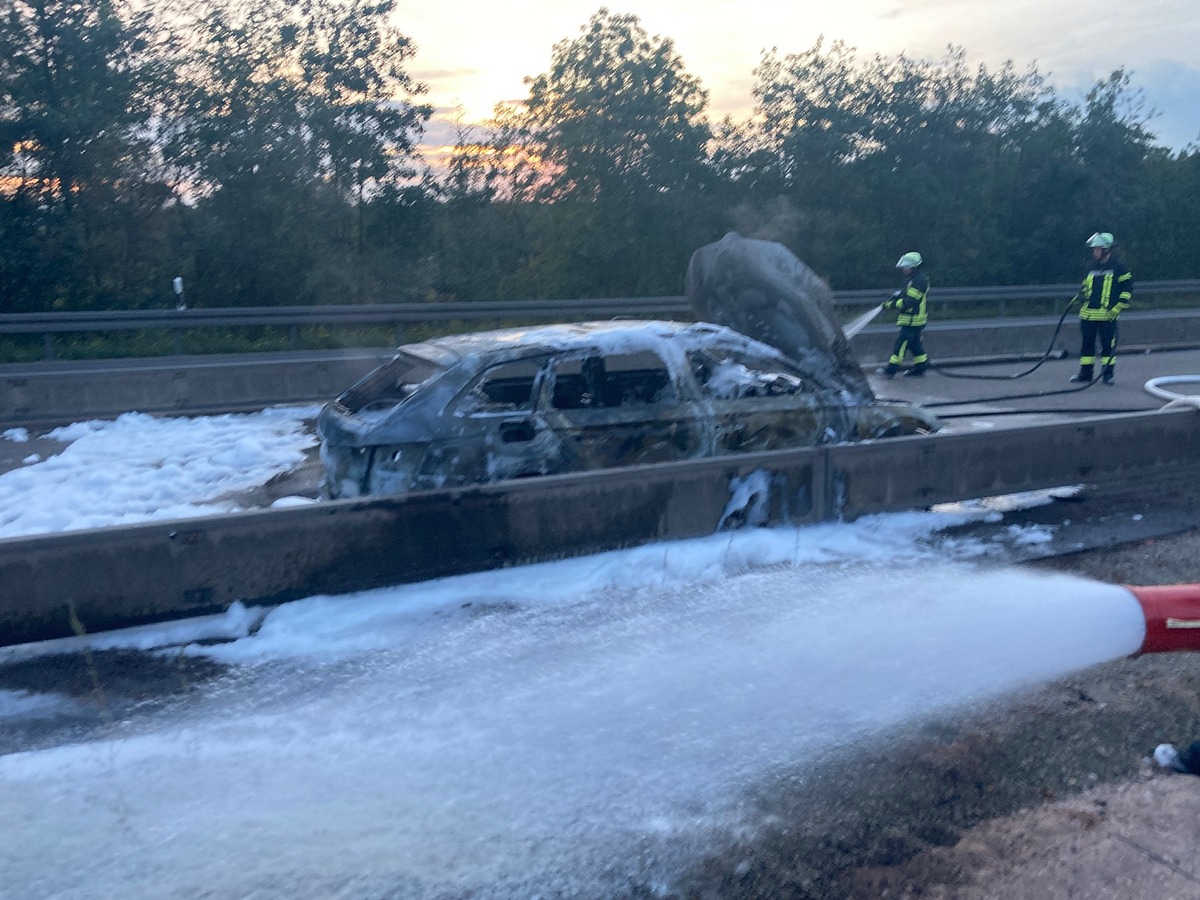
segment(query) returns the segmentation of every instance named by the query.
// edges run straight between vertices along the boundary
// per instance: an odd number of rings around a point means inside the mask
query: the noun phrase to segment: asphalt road
[[[1050,359],[1039,365],[1036,358],[966,363],[956,361],[939,367],[935,348],[930,346],[932,367],[922,379],[899,375],[890,380],[873,372],[868,377],[878,397],[902,400],[928,407],[952,428],[975,426],[984,421],[995,427],[1011,427],[1072,418],[1160,409],[1167,402],[1146,392],[1145,383],[1160,376],[1194,375],[1200,383],[1200,349],[1137,353],[1118,357],[1114,385],[1070,383],[1069,379],[1078,371],[1078,358]],[[1170,385],[1168,389],[1180,394],[1200,393],[1200,385]]]
[[[1168,402],[1147,392],[1145,383],[1160,376],[1195,376],[1200,383],[1200,348],[1118,355],[1113,386],[1071,383],[1069,379],[1078,371],[1078,357],[1052,358],[1038,365],[1038,358],[993,361],[956,361],[929,370],[923,378],[880,376],[869,366],[871,384],[880,398],[901,400],[925,406],[942,418],[947,431],[1013,427],[1160,409]],[[1102,492],[1085,485],[1078,493],[1061,492],[1061,500],[1024,510],[1006,511],[1001,525],[978,523],[962,530],[995,543],[1012,562],[1028,561],[1162,538],[1200,528],[1200,459],[1197,469],[1162,476],[1137,478],[1124,485],[1108,485]],[[1009,525],[1043,527],[1048,538],[1042,542],[1025,543]],[[1199,383],[1165,386],[1179,395],[1200,395]],[[929,347],[932,362],[937,366],[936,347]]]

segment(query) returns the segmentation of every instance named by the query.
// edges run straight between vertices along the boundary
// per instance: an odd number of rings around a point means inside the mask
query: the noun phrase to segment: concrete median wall
[[[258,409],[275,404],[321,402],[332,398],[391,356],[391,350],[316,355],[272,354],[42,364],[0,367],[0,426],[7,427],[66,423],[96,418],[111,418],[129,411],[159,414],[194,414]]]
[[[1041,355],[1049,349],[1073,357],[1079,353],[1079,319],[1073,310],[1064,321],[1056,337],[1057,317],[1040,318],[933,321],[925,329],[925,346],[933,361],[982,357]],[[1200,345],[1200,312],[1188,310],[1128,312],[1121,316],[1119,340],[1122,350]],[[867,363],[887,360],[896,334],[896,326],[886,324],[884,312],[876,322],[853,337],[851,345],[858,358]]]
[[[1200,459],[1200,412],[1180,409],[997,431],[912,437],[527,480],[369,500],[343,501],[300,507],[0,541],[0,645],[71,635],[74,620],[92,631],[223,610],[235,600],[267,605],[320,593],[339,593],[674,539],[702,536],[743,524],[801,524],[1083,482],[1098,484],[1196,466]]]

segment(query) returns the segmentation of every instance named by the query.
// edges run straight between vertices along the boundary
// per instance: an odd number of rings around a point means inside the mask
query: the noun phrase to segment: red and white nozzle
[[[1140,603],[1146,622],[1145,636],[1141,646],[1135,655],[1150,653],[1184,651],[1200,651],[1200,583],[1141,587],[1124,585]]]

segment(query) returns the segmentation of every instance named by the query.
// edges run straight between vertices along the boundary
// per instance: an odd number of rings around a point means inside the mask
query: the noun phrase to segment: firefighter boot
[[[1101,370],[1101,377],[1103,385],[1114,386],[1114,367],[1111,365],[1104,365]]]
[[[1093,367],[1081,365],[1078,373],[1070,378],[1070,382],[1077,383],[1090,383],[1093,379]]]

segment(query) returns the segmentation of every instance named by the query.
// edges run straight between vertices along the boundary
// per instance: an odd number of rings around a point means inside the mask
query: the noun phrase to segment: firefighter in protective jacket
[[[1132,303],[1133,282],[1131,273],[1113,253],[1114,239],[1112,233],[1098,232],[1090,237],[1086,245],[1092,249],[1094,264],[1083,280],[1080,293],[1083,303],[1080,312],[1081,336],[1080,367],[1078,373],[1071,378],[1071,382],[1092,382],[1094,373],[1096,344],[1098,339],[1100,348],[1101,380],[1106,385],[1113,385],[1119,314]]]
[[[894,309],[898,311],[897,322],[899,329],[887,366],[879,372],[890,379],[898,372],[906,354],[911,351],[914,365],[906,372],[906,376],[923,377],[928,364],[928,358],[923,345],[922,334],[928,319],[927,310],[927,295],[929,288],[929,280],[923,269],[923,260],[920,253],[911,251],[904,254],[895,266],[902,270],[906,280],[903,286],[882,304],[883,309]]]

